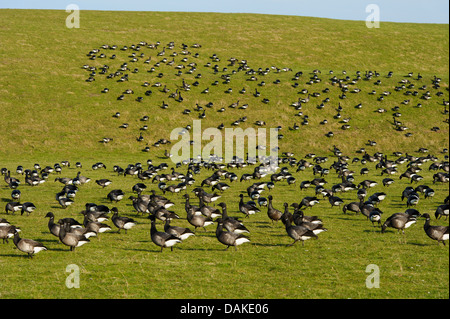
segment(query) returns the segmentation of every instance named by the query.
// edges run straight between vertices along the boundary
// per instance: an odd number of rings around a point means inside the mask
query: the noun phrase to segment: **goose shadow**
[[[65,209],[61,207],[62,206],[51,205],[50,207],[54,209]]]
[[[6,198],[1,198],[0,201],[3,202],[8,202],[12,201],[12,199]]]
[[[282,243],[274,244],[257,243],[252,243],[253,246],[270,247],[286,247],[290,244],[280,244]],[[282,237],[286,237],[285,235]]]
[[[352,221],[356,221],[358,220],[353,218],[347,217],[335,217],[334,219],[341,220]],[[354,215],[352,216],[356,216],[358,215]]]
[[[256,227],[254,228],[263,229],[275,229],[275,226],[277,225],[272,226],[268,225],[257,225],[253,227]]]
[[[1,257],[10,257],[23,258],[27,258],[27,259],[29,258],[27,254],[19,254],[21,255],[17,254],[0,254]]]
[[[163,250],[163,254],[167,249],[170,253],[174,253],[178,250],[183,251],[183,250],[190,251],[222,251],[225,249],[216,249],[196,248],[188,248],[174,247],[174,251],[170,251],[170,248],[164,248]],[[123,250],[130,251],[136,251],[152,253],[161,253],[161,249],[160,248],[152,249],[137,249],[127,248],[123,248]]]
[[[59,240],[55,239],[35,239],[39,242],[44,243],[59,243]],[[45,235],[49,235],[51,233],[41,232],[41,234]]]

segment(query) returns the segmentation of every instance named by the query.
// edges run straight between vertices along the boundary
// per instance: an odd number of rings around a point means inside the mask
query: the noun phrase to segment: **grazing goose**
[[[150,212],[148,209],[148,201],[143,200],[141,196],[138,197],[131,196],[127,198],[132,200],[133,206],[139,216],[139,213],[143,214],[145,213],[149,214]]]
[[[292,224],[292,220],[287,216],[285,216],[282,220],[285,225],[286,233],[287,231],[288,236],[295,240],[294,241],[294,242],[287,246],[293,246],[297,241],[301,241],[302,242],[302,246],[304,246],[304,241],[313,238],[318,238],[316,234],[312,231],[303,226],[293,226]]]
[[[9,226],[10,224],[6,219],[0,218],[0,226]]]
[[[417,221],[416,218],[405,213],[395,213],[386,220],[382,226],[382,233],[384,233],[387,227],[391,227],[397,229],[399,233],[401,230],[404,235],[404,229],[408,228]]]
[[[407,207],[413,206],[417,205],[419,201],[419,197],[417,193],[414,192],[408,196],[407,201]]]
[[[263,206],[267,206],[268,204],[268,200],[264,197],[259,197],[257,200],[258,204],[260,207]]]
[[[114,190],[113,190],[107,194],[107,198],[112,202],[115,201],[116,203],[121,200],[122,200],[125,194],[122,190],[118,189]]]
[[[426,213],[422,215],[426,220],[424,227],[425,233],[432,239],[437,241],[439,246],[440,241],[441,242],[442,242],[445,247],[445,241],[450,239],[449,238],[449,226],[434,226],[430,225],[430,215]]]
[[[302,181],[300,185],[300,190],[303,191],[301,190],[306,189],[310,187],[311,186],[311,182],[309,181]]]
[[[21,191],[17,189],[14,189],[11,193],[11,197],[13,200],[20,201]]]
[[[73,204],[74,201],[72,199],[64,197],[60,197],[59,199],[58,197],[58,202],[61,206],[64,210],[65,209],[69,206]]]
[[[32,213],[36,208],[36,207],[33,203],[29,202],[26,202],[22,204],[21,213],[22,216],[24,212],[26,212],[28,217],[30,213]]]
[[[151,221],[151,232],[150,230],[151,238],[152,242],[157,245],[161,247],[161,253],[163,250],[163,248],[167,248],[170,247],[172,252],[173,250],[173,246],[183,241],[180,238],[168,233],[164,232],[157,231],[155,224],[155,216],[151,215],[150,214],[149,218]]]
[[[125,230],[125,234],[126,234],[128,229],[130,229],[136,225],[138,223],[131,218],[123,216],[119,216],[117,207],[114,207],[110,210],[114,212],[112,217],[111,219],[113,223],[118,229],[118,233],[120,233],[120,230],[123,229]]]
[[[228,231],[236,233],[249,233],[249,231],[239,220],[228,216],[226,204],[222,202],[222,203],[217,204],[222,208],[222,216],[221,218],[224,226]]]
[[[385,178],[384,180],[383,178],[382,184],[383,182],[383,186],[387,187],[393,184],[394,182],[394,180],[390,178]]]
[[[339,205],[343,204],[343,200],[340,198],[336,196],[333,196],[329,194],[325,195],[328,197],[329,202],[331,205],[331,207],[336,206],[341,206]]]
[[[246,219],[247,217],[248,219],[249,215],[254,214],[261,211],[256,207],[257,206],[248,203],[244,203],[243,199],[244,195],[242,194],[240,194],[240,198],[239,207],[240,212],[246,215]]]
[[[105,187],[110,185],[112,182],[111,180],[107,179],[102,179],[94,181],[100,186],[103,188],[105,188]]]
[[[33,240],[29,239],[24,239],[20,238],[19,233],[16,228],[16,230],[13,241],[16,247],[21,251],[27,253],[29,258],[32,258],[34,254],[36,254],[47,249],[43,244]]]
[[[445,218],[445,220],[447,220],[449,216],[449,210],[450,206],[447,202],[447,204],[439,205],[435,212],[435,215],[436,219],[440,219],[443,215]]]
[[[293,207],[294,207],[294,213],[293,215],[294,223],[297,218],[301,218],[303,222],[304,221],[309,222],[315,224],[323,224],[322,220],[320,219],[316,216],[306,216],[304,215],[302,210],[300,210],[299,204],[295,203],[294,203],[290,205]]]
[[[13,215],[16,212],[21,210],[23,205],[18,202],[15,202],[11,201],[13,202],[8,202],[5,207],[5,210],[6,214],[10,214],[7,212],[11,211]]]
[[[165,232],[174,236],[182,240],[183,241],[191,236],[192,236],[196,235],[189,228],[185,228],[176,226],[171,226],[170,224],[170,220],[168,219],[167,218],[164,226],[164,230]]]
[[[85,184],[89,182],[90,182],[91,179],[87,177],[81,175],[80,176],[81,172],[78,172],[76,177],[79,183],[79,184],[83,185],[81,184]]]
[[[348,211],[349,211],[353,212],[357,214],[357,213],[361,212],[361,206],[363,202],[363,197],[358,204],[358,202],[352,202],[347,204],[343,206],[343,213],[345,213]]]
[[[76,247],[79,247],[91,241],[82,234],[79,234],[70,232],[71,228],[69,223],[64,223],[61,219],[59,225],[60,223],[59,237],[60,241],[65,245],[70,247],[70,251],[74,251]]]
[[[226,251],[231,246],[235,246],[235,251],[237,251],[237,246],[247,242],[250,242],[250,239],[244,235],[239,233],[233,232],[228,231],[223,229],[224,227],[224,221],[220,218],[216,220],[218,224],[216,230],[216,237],[219,241],[221,243],[227,246]]]
[[[299,209],[300,209],[304,206],[305,208],[309,208],[308,207],[312,208],[314,205],[319,203],[319,199],[318,201],[317,197],[312,197],[308,196],[303,198],[299,205]]]
[[[373,226],[375,226],[374,223],[377,222],[379,227],[380,225],[381,227],[381,216],[382,212],[377,208],[372,209],[369,214],[369,219],[372,223]]]
[[[213,185],[212,190],[216,189],[222,192],[225,191],[225,190],[230,188],[230,186],[228,184],[224,183],[218,183],[215,185]]]
[[[66,185],[71,185],[73,183],[73,179],[69,178],[57,178],[56,177],[55,182],[58,181],[63,184]]]
[[[3,244],[8,243],[8,239],[13,238],[15,234],[18,230],[15,226],[11,225],[0,225],[0,238],[2,239],[3,243]]]
[[[148,187],[144,184],[142,183],[138,183],[136,184],[132,187],[132,191],[138,194],[139,195]]]

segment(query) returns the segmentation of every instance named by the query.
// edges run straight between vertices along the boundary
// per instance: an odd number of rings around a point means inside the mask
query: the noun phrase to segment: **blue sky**
[[[114,0],[0,0],[0,8],[41,9],[59,9],[64,10],[68,4],[77,4],[81,10],[118,10],[141,11],[173,11],[196,12],[253,13],[291,15],[319,17],[352,20],[365,20],[368,14],[365,9],[368,4],[377,4],[380,9],[381,21],[429,23],[449,23],[449,0],[318,0],[314,1],[310,0],[155,0],[136,0],[132,1]]]

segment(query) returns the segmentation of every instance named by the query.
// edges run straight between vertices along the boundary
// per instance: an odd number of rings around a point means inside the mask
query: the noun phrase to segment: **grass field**
[[[281,126],[280,152],[292,151],[298,160],[311,153],[330,158],[322,167],[329,167],[337,158],[332,151],[333,144],[352,159],[363,156],[356,151],[364,146],[370,155],[380,151],[395,161],[394,151],[420,156],[419,148],[424,147],[441,162],[449,145],[448,115],[444,114],[443,100],[448,101],[449,35],[448,25],[382,23],[380,29],[367,29],[364,22],[284,16],[141,12],[80,12],[80,29],[69,29],[65,27],[66,12],[39,10],[0,10],[2,21],[0,28],[0,168],[6,168],[21,181],[22,202],[31,201],[38,207],[30,216],[6,215],[2,209],[11,199],[11,189],[1,180],[0,185],[0,217],[21,228],[21,236],[42,242],[49,249],[29,259],[11,243],[0,245],[0,298],[325,298],[420,298],[449,298],[449,249],[428,238],[423,230],[424,218],[408,229],[403,237],[390,228],[384,235],[361,215],[343,214],[340,208],[331,208],[326,198],[304,214],[320,216],[328,230],[315,239],[287,247],[292,242],[281,223],[272,225],[266,214],[267,208],[245,220],[251,242],[227,251],[215,238],[215,226],[208,227],[174,248],[160,253],[150,238],[150,220],[137,216],[128,197],[139,178],[118,176],[112,166],[147,162],[175,164],[163,156],[172,146],[151,146],[160,138],[168,139],[173,128],[191,125],[201,112],[193,110],[197,103],[207,110],[201,127],[231,126],[232,122],[244,116],[249,118],[238,127],[256,127],[255,121],[264,120],[267,128]],[[82,220],[80,212],[88,202],[118,207],[120,214],[134,218],[139,224],[126,233],[106,232],[72,253],[49,233],[45,216],[51,210],[58,218],[71,217]],[[72,168],[63,168],[62,177],[75,177],[78,171],[92,180],[81,186],[73,205],[63,210],[54,199],[62,187],[51,173],[48,182],[35,187],[26,185],[23,177],[15,172],[18,165],[31,169],[36,162],[42,167],[69,160]],[[400,194],[411,181],[397,178],[407,169],[407,163],[399,165],[393,186],[383,187],[381,171],[375,168],[376,163],[350,163],[349,168],[355,172],[355,185],[367,178],[379,183],[367,193],[386,192],[388,197],[378,206],[383,212],[383,221],[392,214],[407,209]],[[313,187],[300,192],[299,182],[315,178],[311,168],[299,172],[283,163],[298,181],[292,186],[281,180],[271,192],[277,209],[315,194]],[[432,225],[448,225],[448,221],[434,219],[434,212],[449,193],[448,183],[433,183],[428,161],[422,165],[422,184],[432,187],[437,193],[431,200],[421,197],[417,210],[432,215]],[[239,197],[254,181],[232,183],[219,200],[227,203],[229,215],[243,217],[238,209]],[[362,79],[348,87],[361,89],[360,93],[347,93],[347,99],[340,99],[341,89],[331,83],[331,77],[355,79],[357,70],[363,76],[368,70],[381,73],[369,81]],[[268,68],[272,71],[252,82],[244,70],[232,74],[230,84],[224,84],[222,77],[240,65],[229,66],[231,57],[245,61],[255,70]],[[180,104],[156,87],[143,87],[143,81],[164,83],[172,94],[182,85],[182,79],[191,84],[198,79],[199,85],[188,92],[182,91],[184,100]],[[172,209],[182,217],[171,224],[192,228],[187,220],[182,195],[165,195],[176,203]],[[161,44],[158,49],[142,48],[145,57],[130,63],[132,50],[122,51],[123,46],[137,45],[141,41]],[[372,263],[380,268],[380,288],[367,289],[365,268]],[[66,267],[72,263],[80,267],[80,289],[68,289]],[[304,88],[322,94],[303,104],[301,117],[290,104],[308,95],[298,93]],[[128,62],[129,81],[123,83],[105,77]],[[418,96],[406,96],[395,89],[404,78],[414,83]],[[105,195],[112,189],[123,189],[127,195],[118,204],[110,204]],[[394,130],[392,115],[394,106],[399,106],[400,121],[410,129],[404,132]],[[341,130],[341,120],[334,118],[339,102],[343,108],[342,118],[350,118],[350,130]],[[189,75],[187,66],[178,77],[175,66],[195,62],[197,70]],[[212,174],[212,170],[203,169],[195,177],[195,187]],[[326,177],[328,189],[341,181],[334,170]],[[176,47],[161,58],[155,55],[172,40]],[[94,82],[86,82],[90,72],[81,67],[86,64],[97,68]],[[357,200],[356,191],[338,194],[346,203]],[[102,190],[94,181],[101,178],[112,179],[112,185]],[[107,57],[90,60],[87,53],[97,48]],[[315,68],[321,70],[319,83],[308,84]],[[229,169],[239,175],[253,172],[254,165],[243,169]],[[250,106],[245,110],[227,108],[237,101]],[[440,89],[431,88],[434,76],[441,78]],[[107,169],[92,170],[91,165],[103,161]],[[157,184],[146,180],[147,192],[153,188],[160,194]],[[163,63],[155,67],[164,57],[175,62],[174,67]],[[183,42],[193,54],[186,56],[181,55]],[[117,100],[125,89],[132,89],[134,93]],[[105,63],[111,68],[104,75],[98,74]],[[317,107],[326,96],[331,100],[321,109]],[[362,167],[369,168],[369,176],[359,176]],[[385,90],[392,93],[381,101],[377,99]],[[420,99],[427,90],[431,92],[431,100]],[[105,45],[117,45],[117,50],[101,49]],[[114,139],[106,144],[98,142],[105,137]],[[263,93],[257,98],[252,95],[256,88]],[[78,161],[84,165],[80,171],[73,165]],[[292,80],[299,70],[304,74],[297,80]],[[368,140],[376,140],[377,146],[366,145]],[[334,132],[334,138],[324,136],[329,130]],[[308,114],[309,125],[300,125]],[[118,128],[123,123],[129,123],[127,130]],[[160,107],[163,101],[170,105],[166,110]],[[181,114],[185,108],[193,111],[188,115]],[[175,170],[186,174],[187,166]],[[145,115],[149,116],[149,122],[139,121]],[[145,141],[135,141],[141,132]],[[117,111],[121,113],[119,120],[112,117]],[[216,63],[220,72],[214,73],[212,68]],[[191,48],[194,43],[200,43],[202,48]],[[293,70],[276,73],[276,68]],[[296,124],[301,126],[299,130],[289,130]],[[150,97],[144,94],[149,88],[153,92]],[[215,103],[211,109],[204,106],[209,102]],[[150,65],[142,63],[151,55]],[[229,88],[234,90],[230,95],[223,92]],[[390,78],[385,77],[391,70],[395,74]],[[148,144],[150,152],[141,152]],[[139,130],[146,123],[149,130]],[[211,59],[215,53],[221,60]],[[109,93],[100,93],[107,86]],[[158,231],[164,224],[157,222]],[[268,175],[261,181],[271,181]]]

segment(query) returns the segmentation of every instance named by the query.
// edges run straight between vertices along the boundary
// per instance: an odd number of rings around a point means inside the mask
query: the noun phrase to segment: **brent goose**
[[[438,245],[441,241],[445,247],[445,241],[450,239],[449,238],[449,226],[434,226],[430,225],[430,215],[426,213],[421,216],[427,219],[424,225],[424,229],[426,234],[432,239],[437,241]]]
[[[357,214],[357,213],[361,212],[361,206],[363,202],[363,198],[361,198],[359,203],[357,202],[352,202],[347,204],[343,206],[343,213],[345,213],[348,211],[349,211],[353,212]]]
[[[121,200],[122,200],[125,194],[122,190],[118,189],[114,190],[113,190],[107,194],[107,198],[112,202],[115,201],[116,203]]]
[[[292,224],[292,220],[287,216],[285,216],[282,220],[285,225],[286,233],[287,231],[288,236],[295,240],[294,241],[294,242],[287,246],[293,246],[297,241],[301,241],[303,246],[304,246],[304,241],[313,238],[318,238],[316,234],[314,234],[314,232],[303,226],[293,226]]]
[[[61,219],[59,225],[60,223],[59,237],[60,241],[65,245],[70,247],[70,251],[74,251],[76,247],[79,247],[91,241],[83,235],[70,232],[71,227],[69,223],[64,223]]]
[[[21,214],[22,216],[24,212],[26,212],[28,217],[30,213],[32,213],[36,208],[36,207],[33,203],[29,202],[26,202],[22,204]]]
[[[24,239],[20,238],[18,231],[16,230],[13,241],[14,241],[15,246],[21,251],[27,253],[29,258],[32,258],[34,254],[36,254],[47,249],[43,244],[33,240],[29,239]]]
[[[293,216],[294,224],[297,219],[297,218],[301,218],[302,221],[304,221],[316,224],[323,224],[322,220],[320,219],[316,216],[308,216],[304,215],[302,210],[300,210],[299,204],[295,203],[294,203],[290,205],[293,207],[294,207],[294,212]]]
[[[439,205],[435,212],[435,215],[436,219],[440,219],[443,215],[445,218],[445,220],[447,220],[449,215],[449,210],[450,206],[447,202],[447,204]]]
[[[103,188],[105,188],[105,187],[110,185],[112,182],[111,180],[107,179],[102,179],[94,181],[100,186]]]
[[[133,227],[138,223],[131,218],[127,217],[118,215],[118,210],[115,206],[110,210],[114,212],[112,217],[111,219],[113,223],[118,229],[118,233],[120,233],[120,230],[123,229],[125,230],[125,233],[127,233],[127,230],[132,228]]]
[[[8,243],[8,239],[13,238],[17,230],[15,226],[11,225],[7,224],[9,225],[0,225],[0,237],[2,240],[4,245],[5,242]]]
[[[170,247],[172,252],[173,250],[173,246],[183,241],[180,238],[168,233],[164,232],[157,231],[155,224],[155,216],[151,215],[150,214],[149,218],[151,221],[151,232],[150,230],[151,238],[152,242],[157,245],[161,247],[161,253],[163,250],[163,248],[167,248]]]
[[[235,251],[237,251],[237,246],[247,242],[250,242],[250,239],[244,235],[239,233],[227,231],[228,230],[224,230],[224,221],[220,218],[216,220],[218,224],[216,230],[216,237],[220,243],[221,243],[227,246],[226,250],[231,246],[235,246]]]
[[[236,233],[249,233],[249,231],[239,220],[232,217],[229,217],[227,213],[227,209],[226,204],[222,202],[218,204],[218,206],[222,207],[222,217],[221,217],[223,225],[228,231]]]
[[[244,203],[243,199],[244,195],[242,194],[238,195],[240,196],[239,209],[241,213],[245,214],[248,219],[249,215],[254,214],[261,211],[256,207],[257,206],[248,203]]]
[[[397,229],[399,233],[401,231],[404,235],[404,230],[409,227],[417,221],[415,217],[405,213],[395,213],[386,220],[382,226],[382,233],[384,233],[387,227],[391,227]]]
[[[276,222],[281,219],[282,215],[281,211],[278,210],[274,208],[272,202],[273,198],[272,195],[269,195],[268,198],[269,201],[268,206],[267,216],[271,219],[272,223]]]
[[[307,208],[308,207],[312,208],[314,205],[319,203],[319,199],[318,201],[317,197],[312,197],[308,196],[303,198],[299,205],[299,209],[301,209],[303,207]]]
[[[170,234],[182,240],[183,241],[191,236],[192,236],[196,235],[188,228],[181,227],[177,226],[171,226],[170,223],[170,219],[166,219],[166,221],[164,227],[164,231],[169,234]]]
[[[16,212],[21,210],[23,205],[18,202],[11,201],[6,204],[5,209],[6,214],[8,214],[9,211],[11,211],[13,215]]]

